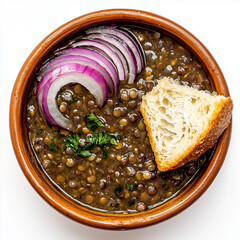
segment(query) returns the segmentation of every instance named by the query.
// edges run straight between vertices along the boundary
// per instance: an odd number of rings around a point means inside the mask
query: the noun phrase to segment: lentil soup
[[[114,95],[109,93],[107,101],[103,107],[99,107],[94,96],[86,88],[79,84],[67,84],[61,88],[56,97],[56,103],[62,115],[73,122],[74,129],[70,131],[59,128],[49,123],[40,113],[37,98],[38,74],[33,82],[28,98],[27,111],[27,125],[30,142],[35,153],[37,159],[43,170],[57,188],[78,203],[102,211],[123,213],[142,212],[157,206],[167,201],[178,194],[199,173],[205,162],[209,160],[213,154],[214,149],[210,149],[198,159],[188,163],[184,166],[175,170],[161,173],[157,168],[140,110],[141,98],[147,92],[151,91],[159,79],[169,76],[183,84],[191,86],[200,90],[212,91],[211,85],[207,78],[201,65],[192,54],[175,40],[162,33],[131,26],[127,28],[136,36],[142,47],[146,60],[142,73],[138,74],[133,84],[126,81],[120,81],[118,93]],[[88,144],[93,142],[95,138],[108,139],[105,144]],[[67,49],[69,45],[81,39],[82,35],[62,46],[61,49]],[[57,56],[55,51],[50,58]]]

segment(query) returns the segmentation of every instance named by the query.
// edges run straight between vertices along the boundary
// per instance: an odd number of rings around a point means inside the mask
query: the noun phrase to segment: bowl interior
[[[59,28],[43,40],[34,50],[28,58],[20,71],[13,90],[11,102],[10,117],[10,128],[13,145],[17,158],[22,169],[29,181],[43,198],[59,211],[75,220],[92,226],[104,228],[133,228],[145,226],[164,220],[178,213],[187,207],[197,199],[207,188],[211,183],[217,174],[224,160],[227,150],[231,133],[231,124],[220,138],[213,157],[204,167],[194,180],[177,196],[162,205],[142,213],[135,213],[127,215],[117,214],[110,214],[93,210],[80,205],[68,198],[55,187],[42,170],[36,159],[29,142],[27,132],[25,120],[26,118],[26,109],[27,97],[30,86],[38,67],[48,57],[50,53],[68,39],[90,27],[112,23],[127,24],[132,24],[138,26],[163,32],[178,41],[194,54],[203,66],[206,74],[211,82],[214,89],[221,95],[229,96],[228,89],[224,78],[215,60],[208,51],[194,36],[184,29],[171,21],[154,14],[133,10],[109,10],[92,13],[75,19]]]

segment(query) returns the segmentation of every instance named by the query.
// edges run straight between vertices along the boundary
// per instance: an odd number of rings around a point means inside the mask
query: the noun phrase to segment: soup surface
[[[201,65],[192,54],[176,41],[161,33],[129,26],[130,31],[135,35],[143,47],[146,58],[146,63],[142,72],[137,77],[133,84],[129,84],[125,81],[120,81],[118,96],[109,95],[106,104],[100,109],[96,103],[94,96],[85,88],[79,84],[69,84],[61,88],[56,97],[56,102],[60,112],[74,123],[74,131],[70,132],[53,126],[40,115],[36,95],[39,82],[35,79],[29,93],[27,108],[27,125],[30,142],[38,160],[42,168],[55,185],[69,197],[80,204],[95,208],[101,211],[118,212],[125,214],[138,211],[144,211],[159,205],[177,195],[196,175],[200,170],[205,162],[210,159],[214,150],[210,150],[199,158],[174,171],[160,172],[157,168],[140,110],[141,98],[147,92],[152,90],[158,80],[165,76],[169,76],[185,84],[201,90],[212,91],[210,83],[207,79]],[[101,146],[95,145],[90,149],[88,149],[89,136],[99,138],[101,134],[112,139],[113,144]],[[98,121],[97,126],[91,125],[91,116]],[[83,149],[80,154],[76,154],[77,149]],[[70,44],[66,44],[61,48],[67,48]]]

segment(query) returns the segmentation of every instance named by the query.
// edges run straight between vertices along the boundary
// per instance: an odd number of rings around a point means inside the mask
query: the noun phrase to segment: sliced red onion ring
[[[125,80],[127,77],[125,71],[124,65],[119,56],[113,49],[106,44],[103,43],[99,41],[93,40],[82,40],[78,42],[72,44],[73,47],[93,47],[104,51],[109,57],[113,62],[118,70],[119,80]]]
[[[137,43],[136,44],[136,39],[134,39],[131,35],[124,31],[117,28],[115,27],[117,26],[100,26],[102,27],[88,29],[86,32],[88,34],[96,33],[107,34],[113,35],[117,37],[126,43],[132,51],[136,60],[137,69],[137,73],[139,73],[142,71],[144,64],[142,53]]]
[[[105,79],[106,80],[107,73],[105,69],[101,69],[96,62],[89,62],[89,59],[83,57],[77,56],[64,56],[56,59],[55,59],[49,63],[49,67],[48,65],[46,66],[47,70],[47,72],[39,83],[37,93],[37,97],[39,105],[39,110],[43,117],[44,115],[43,116],[42,104],[41,106],[42,100],[43,90],[45,85],[53,75],[59,74],[59,69],[56,68],[57,66],[70,63],[78,63],[84,65],[89,66],[98,71],[99,71],[100,75],[101,73]],[[111,79],[108,79],[111,81],[106,83],[109,84],[110,84],[111,92],[113,91],[113,83]],[[55,68],[55,72],[51,71]],[[88,61],[85,60],[87,59]]]
[[[127,61],[125,57],[121,51],[115,46],[110,43],[100,39],[94,39],[92,40],[97,41],[105,45],[106,45],[112,49],[119,57],[120,58],[124,68],[126,78],[125,79],[125,80],[128,79],[129,75],[129,69]],[[90,40],[87,38],[89,37],[84,37],[86,38],[82,38],[85,39]]]
[[[39,111],[42,117],[44,118],[45,115],[44,114],[42,106],[42,98],[43,90],[45,85],[52,77],[53,76],[57,75],[57,76],[61,74],[61,69],[57,68],[49,72],[45,75],[44,76],[38,85],[37,94],[37,99],[38,103]]]
[[[83,56],[98,62],[102,67],[106,69],[113,81],[115,94],[119,93],[118,92],[118,88],[119,82],[118,73],[116,68],[112,61],[107,57],[104,54],[104,56],[98,52],[94,50],[85,48],[71,48],[67,49],[61,50],[55,53],[55,55],[59,56],[59,55],[63,56],[72,55]]]
[[[69,130],[73,130],[74,127],[72,122],[68,119],[64,117],[58,109],[56,102],[56,96],[60,89],[64,86],[71,83],[78,83],[82,85],[86,88],[95,96],[97,104],[101,107],[103,106],[107,99],[108,94],[107,85],[105,80],[103,76],[96,70],[88,66],[80,65],[82,64],[68,63],[70,64],[61,65],[51,71],[52,72],[52,76],[47,82],[44,87],[43,91],[42,100],[42,108],[44,112],[46,117],[50,123],[59,127]]]
[[[102,74],[106,81],[111,93],[114,93],[114,88],[115,88],[113,80],[107,70],[104,68],[96,61],[84,56],[73,55],[69,55],[67,56],[62,56],[55,58],[49,62],[48,63],[44,68],[40,71],[39,76],[43,76],[48,72],[60,65],[64,64],[73,63],[78,63],[83,65],[87,65],[95,69]],[[46,82],[46,78],[45,81],[41,81],[39,84],[38,88],[39,90],[39,94],[41,93],[41,89],[44,85]]]
[[[120,27],[121,31],[122,29],[124,33],[128,34],[129,38],[131,36],[133,40],[133,41],[138,49],[139,52],[141,56],[143,64],[143,68],[146,63],[146,58],[144,50],[136,35],[127,28],[125,27]]]
[[[136,77],[137,73],[136,59],[135,58],[132,51],[126,43],[119,38],[113,35],[107,34],[96,33],[94,34],[90,34],[86,36],[86,38],[96,40],[101,40],[106,42],[114,46],[120,50],[118,51],[121,51],[127,62],[129,70],[129,74],[128,83],[133,83]]]

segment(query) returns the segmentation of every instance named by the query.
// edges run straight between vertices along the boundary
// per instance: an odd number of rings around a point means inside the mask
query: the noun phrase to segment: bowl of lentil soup
[[[114,9],[87,14],[71,21],[62,26],[44,39],[34,50],[24,64],[17,78],[12,95],[10,113],[10,128],[13,146],[19,163],[24,173],[32,185],[47,202],[63,214],[79,222],[97,227],[111,229],[125,229],[141,227],[162,221],[177,214],[193,203],[209,186],[217,174],[224,160],[230,139],[231,126],[223,133],[216,146],[194,161],[176,170],[165,172],[161,172],[157,169],[147,135],[143,119],[139,110],[142,95],[151,90],[156,85],[156,80],[166,76],[170,76],[184,84],[206,91],[215,91],[222,95],[229,96],[227,85],[219,67],[209,52],[192,34],[173,22],[157,15],[141,11],[131,10],[118,10]],[[118,90],[115,94],[108,93],[106,102],[100,108],[96,101],[96,98],[88,88],[80,84],[67,84],[60,88],[55,97],[57,107],[61,115],[73,122],[73,129],[64,129],[46,121],[40,111],[37,91],[39,83],[38,78],[41,66],[58,56],[58,52],[67,49],[79,41],[85,38],[86,32],[97,27],[112,25],[130,32],[139,44],[144,57],[144,63],[134,82],[129,83],[128,80],[119,81]]]

